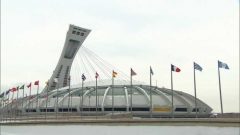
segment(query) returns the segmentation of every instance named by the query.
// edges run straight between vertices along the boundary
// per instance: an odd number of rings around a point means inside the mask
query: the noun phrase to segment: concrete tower
[[[79,27],[72,25],[70,25],[66,37],[65,44],[63,48],[62,52],[57,65],[49,81],[49,91],[54,90],[54,89],[64,87],[69,85],[69,81],[68,80],[70,73],[71,67],[76,54],[78,50],[91,31],[91,30]],[[47,89],[47,87],[45,87],[44,91],[48,90]]]

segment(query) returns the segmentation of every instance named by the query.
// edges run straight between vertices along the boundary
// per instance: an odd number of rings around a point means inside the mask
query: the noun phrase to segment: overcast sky
[[[33,81],[40,80],[41,88],[43,87],[43,82],[50,78],[51,74],[55,67],[60,56],[69,24],[72,24],[93,30],[83,44],[104,59],[127,74],[129,74],[129,68],[131,67],[139,74],[133,78],[148,84],[149,80],[149,66],[151,65],[154,71],[153,79],[159,87],[163,87],[170,88],[170,65],[171,63],[181,68],[182,72],[173,74],[174,80],[174,88],[193,95],[193,72],[192,65],[194,60],[203,67],[203,72],[196,72],[197,80],[197,93],[198,97],[212,107],[214,112],[220,112],[220,107],[217,70],[217,59],[229,64],[230,70],[221,69],[221,75],[224,112],[239,112],[239,0],[98,0],[22,0],[2,0],[1,7],[1,90],[4,91],[14,86]]]

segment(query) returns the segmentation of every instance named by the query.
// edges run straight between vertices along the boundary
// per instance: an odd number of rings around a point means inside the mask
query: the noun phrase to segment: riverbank
[[[18,120],[14,120],[2,121],[0,125],[9,126],[15,125],[13,126],[22,125],[65,125],[72,124],[77,125],[75,124],[85,125],[89,125],[93,124],[98,125],[158,125],[163,126],[167,125],[172,126],[221,126],[240,127],[240,119],[232,118],[135,118],[131,119],[127,118],[119,119],[103,119],[95,117],[95,118],[88,119],[82,118],[68,118],[48,119],[36,119]]]

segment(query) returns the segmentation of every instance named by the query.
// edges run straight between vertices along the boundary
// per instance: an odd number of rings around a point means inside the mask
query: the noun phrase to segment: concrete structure
[[[65,44],[63,48],[62,52],[57,65],[49,81],[49,90],[52,90],[63,87],[68,86],[69,81],[68,80],[72,64],[73,61],[78,50],[81,46],[84,41],[87,37],[91,30],[90,30],[72,25],[70,25],[69,29],[66,36]],[[48,89],[46,88],[43,90],[45,91]],[[58,81],[58,83],[55,82]]]

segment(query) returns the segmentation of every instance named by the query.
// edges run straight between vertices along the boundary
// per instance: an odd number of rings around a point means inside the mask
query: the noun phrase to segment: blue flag
[[[9,90],[11,89],[7,90],[5,94],[8,95],[9,94],[11,90]]]
[[[222,62],[218,60],[218,68],[230,69],[229,68],[227,64]]]
[[[86,79],[86,78],[84,74],[82,74],[82,80],[85,81]]]
[[[201,71],[203,70],[201,66],[198,64],[194,62],[194,69]]]
[[[152,69],[150,65],[150,74],[153,75],[154,74]]]

